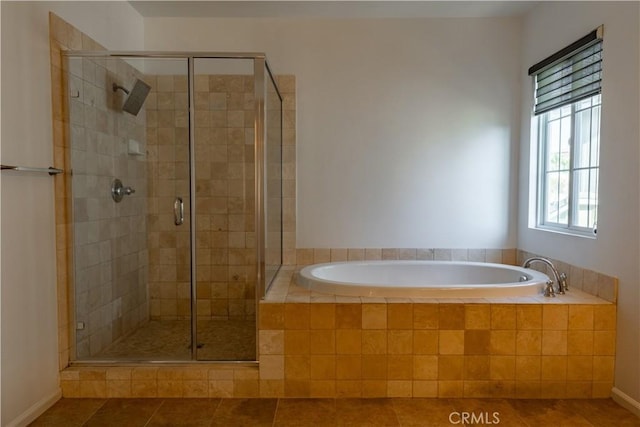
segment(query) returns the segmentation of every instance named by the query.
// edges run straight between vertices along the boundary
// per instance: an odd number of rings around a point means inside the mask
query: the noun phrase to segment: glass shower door
[[[146,59],[69,55],[66,64],[66,84],[72,178],[71,206],[73,218],[73,278],[75,342],[74,360],[154,361],[163,360],[187,360],[191,358],[190,310],[189,181],[189,154],[187,61],[174,59]],[[184,222],[179,221],[184,206]]]
[[[196,302],[197,360],[256,360],[255,235],[254,128],[255,107],[253,59],[226,59],[196,58],[194,64],[194,106],[195,172]]]

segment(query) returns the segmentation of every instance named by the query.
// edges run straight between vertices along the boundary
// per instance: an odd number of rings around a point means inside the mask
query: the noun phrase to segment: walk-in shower
[[[146,52],[74,52],[65,54],[72,195],[69,202],[73,223],[73,275],[71,282],[72,362],[198,361],[256,361],[257,304],[282,263],[282,96],[263,54]]]

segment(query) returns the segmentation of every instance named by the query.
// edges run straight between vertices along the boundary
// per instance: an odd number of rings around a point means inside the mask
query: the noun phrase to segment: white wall
[[[297,247],[470,247],[489,248],[515,247],[517,187],[511,178],[516,174],[520,94],[520,21],[512,18],[474,19],[268,19],[146,18],[145,23],[145,48],[150,50],[265,51],[276,73],[297,75]]]
[[[608,2],[546,2],[527,15],[524,24],[522,74],[530,66],[585,35],[604,23],[600,175],[600,203],[598,217],[598,236],[596,240],[566,236],[528,228],[528,215],[533,207],[529,197],[529,165],[530,151],[529,136],[532,102],[532,88],[530,79],[523,80],[522,145],[520,152],[520,194],[518,238],[518,248],[545,255],[576,265],[619,277],[618,326],[615,387],[640,402],[640,320],[638,308],[640,301],[640,267],[639,191],[640,177],[638,171],[640,134],[638,125],[639,109],[639,6],[637,2],[618,3]]]
[[[23,423],[58,394],[58,360],[54,206],[53,179],[47,176],[3,172],[1,184],[1,389],[2,404],[1,425]],[[114,49],[141,49],[143,45],[142,17],[126,2],[9,2],[1,1],[2,70],[1,81],[1,98],[2,142],[0,154],[2,163],[45,167],[51,165],[53,157],[48,23],[48,12],[52,11],[108,47]]]

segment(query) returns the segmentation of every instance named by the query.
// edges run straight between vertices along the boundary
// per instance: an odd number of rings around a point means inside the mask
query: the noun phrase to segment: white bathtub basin
[[[302,269],[297,276],[297,284],[315,292],[344,296],[386,297],[407,298],[417,297],[438,298],[469,298],[531,296],[542,294],[545,284],[549,279],[547,275],[534,270],[502,264],[469,262],[431,261],[351,261],[310,265]]]

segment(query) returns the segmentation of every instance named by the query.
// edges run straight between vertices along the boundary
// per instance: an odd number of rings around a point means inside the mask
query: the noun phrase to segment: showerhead
[[[122,108],[125,111],[133,115],[137,115],[139,112],[150,91],[151,87],[141,80],[137,79],[131,91],[128,90],[123,87],[113,83],[113,90],[114,92],[120,89],[129,95],[128,96]]]

